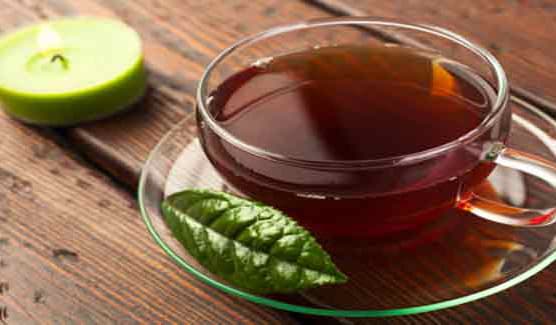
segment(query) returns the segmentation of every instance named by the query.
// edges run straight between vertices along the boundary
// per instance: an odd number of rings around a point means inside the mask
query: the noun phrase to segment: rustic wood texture
[[[0,305],[8,308],[8,324],[115,324],[154,323],[221,324],[228,323],[273,324],[296,323],[287,314],[260,307],[237,298],[229,296],[200,283],[171,262],[154,243],[148,234],[139,216],[133,195],[121,189],[109,179],[36,131],[11,120],[0,114],[0,157],[2,162],[0,169],[0,282],[9,283],[9,289],[0,296]]]
[[[0,8],[5,11],[6,21],[0,21],[0,28],[5,29],[40,19],[76,14],[116,17],[126,22],[139,32],[144,41],[145,56],[150,75],[151,89],[145,100],[135,112],[97,123],[93,123],[67,131],[69,137],[81,146],[91,159],[130,185],[134,185],[141,167],[148,153],[170,127],[193,111],[195,86],[208,62],[222,50],[240,38],[276,25],[294,22],[324,15],[322,11],[297,1],[266,1],[262,0],[246,1],[242,0],[226,1],[169,0],[165,1],[145,0],[129,2],[125,1],[92,0],[74,1],[65,0],[49,1],[12,1],[0,0]],[[257,17],[249,20],[245,17]]]
[[[556,67],[553,63],[556,52],[556,47],[553,46],[556,36],[551,30],[556,26],[556,4],[552,1],[526,1],[488,0],[459,1],[455,0],[441,1],[411,1],[403,0],[385,1],[371,0],[367,1],[353,0],[307,0],[305,1],[337,15],[391,17],[410,21],[437,25],[455,31],[476,41],[491,51],[501,62],[507,72],[515,94],[556,113],[556,88],[552,86],[556,83]]]
[[[295,322],[288,314],[265,309],[222,294],[201,284],[173,265],[153,243],[140,222],[132,197],[90,166],[75,160],[68,151],[45,139],[41,133],[1,117],[0,157],[3,161],[0,174],[0,283],[6,273],[13,280],[7,296],[0,296],[0,308],[6,300],[14,324],[30,322],[65,323],[70,321],[90,323],[245,323],[262,324]],[[332,14],[321,5],[312,5],[302,1],[235,0],[231,1],[169,0],[120,1],[116,0],[60,0],[32,1],[0,0],[0,32],[42,19],[78,14],[117,17],[138,30],[144,41],[151,88],[146,98],[135,111],[100,122],[62,131],[63,135],[93,162],[133,190],[141,167],[148,153],[166,131],[179,120],[193,113],[195,85],[207,63],[221,50],[239,38],[273,26]],[[402,16],[415,21],[419,17],[480,39],[488,37],[490,47],[501,59],[515,83],[549,100],[556,98],[551,62],[554,53],[549,40],[548,9],[535,9],[520,21],[523,8],[533,6],[532,2],[499,2],[503,12],[492,22],[484,22],[490,18],[481,14],[481,6],[493,7],[490,2],[442,2],[442,13],[420,13],[419,6],[433,12],[435,7],[427,2],[351,2],[347,7],[342,0],[320,0],[359,12],[355,5],[373,6],[372,15]],[[345,324],[382,323],[405,324],[428,323],[554,323],[556,270],[553,266],[526,283],[496,296],[449,310],[414,316],[377,320],[340,320]],[[319,324],[339,322],[332,319],[314,318],[301,320]],[[464,6],[476,11],[464,18]],[[535,63],[544,62],[542,70]]]

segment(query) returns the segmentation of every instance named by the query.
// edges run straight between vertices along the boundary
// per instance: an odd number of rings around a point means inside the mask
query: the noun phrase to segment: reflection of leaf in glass
[[[162,210],[167,223],[175,236],[179,240],[192,256],[211,272],[238,286],[255,293],[269,293],[273,292],[288,293],[324,285],[347,282],[347,277],[336,268],[330,257],[309,233],[294,221],[281,212],[270,207],[233,196],[225,193],[205,190],[187,190],[170,196],[162,203]]]

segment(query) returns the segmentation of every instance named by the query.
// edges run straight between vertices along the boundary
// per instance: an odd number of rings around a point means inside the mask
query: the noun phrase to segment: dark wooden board
[[[193,112],[196,84],[208,62],[222,50],[240,38],[276,25],[289,23],[324,15],[322,11],[297,1],[211,1],[181,0],[161,1],[145,0],[128,2],[124,1],[93,0],[73,1],[66,0],[21,2],[5,0],[5,5],[0,0],[0,6],[11,16],[0,24],[5,29],[40,19],[66,15],[90,15],[116,17],[126,22],[140,33],[144,43],[146,61],[150,74],[150,92],[137,111],[97,123],[67,130],[68,137],[80,146],[91,159],[123,181],[134,186],[139,171],[148,153],[172,125]]]
[[[93,0],[72,1],[66,0],[28,1],[0,0],[0,32],[34,21],[58,16],[83,14],[118,17],[128,23],[140,32],[144,42],[151,88],[143,103],[132,112],[100,122],[62,131],[66,138],[91,160],[110,173],[117,181],[125,183],[134,189],[139,171],[148,153],[169,127],[193,112],[195,87],[205,65],[221,50],[240,37],[277,25],[331,14],[320,7],[294,0],[282,1],[245,0],[223,1],[170,0],[166,1],[143,0],[137,1]],[[89,201],[110,195],[111,209],[99,208],[93,215],[108,224],[116,226],[110,218],[122,219],[141,246],[121,254],[126,261],[135,253],[145,253],[132,264],[148,274],[145,295],[138,298],[129,282],[143,279],[134,270],[127,276],[127,270],[102,268],[103,258],[121,239],[113,239],[114,234],[129,234],[117,226],[112,233],[86,222],[70,221],[72,216],[66,206],[44,211],[54,215],[36,227],[31,223],[29,227],[22,221],[9,228],[14,238],[34,238],[36,242],[44,241],[43,250],[26,252],[25,244],[13,243],[13,251],[21,252],[21,265],[30,265],[17,272],[18,276],[31,280],[36,277],[54,286],[56,281],[49,281],[50,274],[58,274],[46,261],[56,247],[67,248],[69,243],[93,256],[84,271],[75,267],[59,276],[57,290],[71,290],[63,286],[78,287],[77,291],[68,291],[63,302],[93,316],[95,321],[102,323],[108,319],[103,308],[95,309],[97,304],[108,300],[115,305],[123,320],[137,309],[140,320],[157,322],[172,322],[172,315],[188,314],[190,318],[181,317],[181,322],[206,323],[202,302],[213,302],[207,295],[217,297],[222,303],[214,302],[217,309],[215,317],[229,317],[222,322],[257,323],[266,324],[282,317],[286,323],[292,320],[284,313],[268,311],[226,296],[198,283],[182,271],[176,269],[151,242],[140,222],[134,206],[119,211],[119,207],[132,199],[125,193],[113,189],[118,187],[95,172],[74,172],[95,175],[89,182],[100,189],[85,196]],[[555,322],[552,310],[556,304],[553,289],[556,284],[555,268],[551,268],[526,283],[497,296],[449,310],[414,316],[379,320],[344,320],[345,323],[510,323],[532,321]],[[73,180],[56,185],[67,198],[78,202],[68,206],[78,210],[89,206],[73,194],[86,192],[69,186],[79,178],[75,175]],[[89,226],[94,228],[89,237],[99,237],[98,243],[94,241],[88,242],[65,241],[64,235],[86,232]],[[165,287],[159,283],[159,273],[170,275],[165,283],[184,295],[168,298],[155,289]],[[11,299],[10,308],[30,318],[28,299],[21,302]],[[52,191],[52,180],[45,175],[40,177],[43,192]],[[25,216],[37,207],[26,203],[19,206],[18,215]],[[35,130],[9,124],[22,132],[29,132],[35,138]],[[149,300],[150,307],[142,307],[134,299]],[[75,282],[91,275],[96,282]],[[152,274],[140,266],[144,264],[153,266]],[[14,160],[11,164],[22,173],[25,167],[16,165]],[[154,302],[164,300],[168,305],[153,306]],[[118,259],[110,257],[109,261],[121,266]],[[195,305],[193,312],[182,300]],[[320,325],[325,319],[317,318],[312,321]],[[57,224],[69,224],[67,232]],[[236,312],[237,316],[228,316],[229,309]],[[98,293],[95,286],[100,286],[105,291]],[[34,294],[30,286],[25,295]],[[107,274],[95,275],[87,272],[98,272]],[[375,2],[379,8],[387,4]],[[34,231],[43,235],[33,237]],[[63,265],[74,265],[62,260]],[[191,289],[197,294],[189,296]]]
[[[538,106],[542,106],[556,114],[556,72],[556,65],[554,65],[556,34],[551,31],[556,27],[556,4],[552,1],[528,1],[482,0],[463,1],[453,0],[416,1],[398,0],[391,1],[357,0],[306,0],[306,2],[337,15],[372,16],[402,19],[409,22],[431,24],[446,28],[468,37],[489,50],[499,59],[507,72],[515,95],[525,98]]]
[[[35,130],[8,119],[0,113],[0,211],[0,282],[9,283],[9,290],[0,296],[0,305],[8,308],[8,324],[73,324],[81,323],[94,324],[173,323],[208,324],[225,323],[274,324],[295,323],[287,314],[267,309],[220,292],[201,283],[172,263],[150,237],[140,218],[133,195],[121,189],[108,178]]]

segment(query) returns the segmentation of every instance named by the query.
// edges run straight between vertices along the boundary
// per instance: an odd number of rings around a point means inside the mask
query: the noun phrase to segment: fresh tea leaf
[[[255,293],[289,293],[323,285],[343,283],[347,281],[347,277],[337,269],[330,257],[307,231],[283,213],[263,204],[246,200],[221,192],[202,190],[188,190],[169,196],[162,204],[162,211],[166,221],[175,236],[191,254],[208,270],[235,285]]]

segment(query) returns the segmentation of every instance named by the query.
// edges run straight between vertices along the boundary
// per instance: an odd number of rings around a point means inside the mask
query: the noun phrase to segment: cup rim
[[[307,167],[315,169],[370,169],[412,164],[436,157],[462,145],[469,143],[479,137],[491,127],[502,115],[509,99],[509,86],[505,71],[497,59],[485,48],[472,42],[460,35],[444,28],[426,24],[414,24],[405,22],[401,20],[372,17],[336,17],[310,20],[294,24],[278,26],[256,34],[243,38],[224,50],[209,63],[200,80],[196,93],[197,111],[205,124],[220,137],[230,144],[253,155],[273,161],[300,167]],[[341,25],[366,26],[380,26],[397,27],[426,33],[446,39],[466,48],[489,64],[495,75],[498,86],[496,92],[496,99],[491,110],[478,126],[456,139],[438,146],[421,151],[413,153],[376,159],[356,160],[313,160],[290,157],[249,144],[238,138],[219,125],[209,112],[207,105],[208,96],[207,89],[211,75],[220,62],[234,52],[262,40],[278,35],[301,30],[320,27],[341,26]]]

